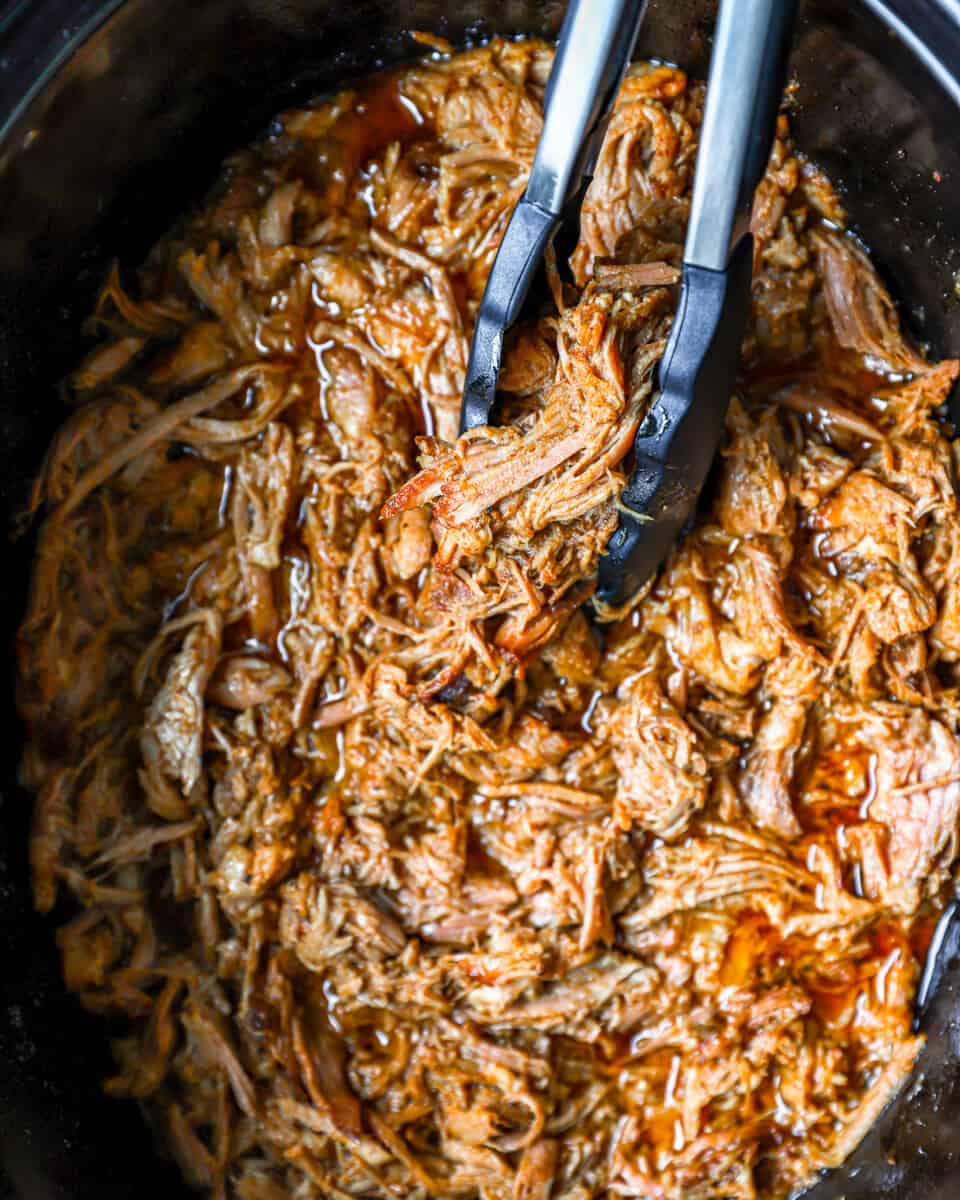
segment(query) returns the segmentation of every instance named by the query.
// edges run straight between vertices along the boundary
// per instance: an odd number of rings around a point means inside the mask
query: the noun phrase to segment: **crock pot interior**
[[[132,0],[110,3],[36,0],[17,9],[0,30],[0,121],[7,121],[0,154],[0,499],[8,522],[23,506],[27,483],[61,414],[56,384],[84,349],[78,326],[112,257],[133,266],[171,221],[212,182],[222,155],[252,138],[277,110],[383,65],[423,53],[403,31],[427,28],[460,43],[498,33],[556,34],[564,6],[556,0],[352,0]],[[814,0],[804,9],[794,60],[798,83],[795,123],[799,142],[840,184],[855,223],[888,275],[910,328],[938,354],[960,353],[960,308],[954,288],[960,261],[960,208],[952,203],[958,172],[958,109],[876,13],[883,5]],[[40,920],[31,911],[25,849],[30,802],[15,782],[19,738],[9,685],[0,698],[6,741],[0,798],[0,1146],[16,1194],[31,1200],[175,1196],[187,1193],[175,1169],[160,1159],[134,1105],[105,1098],[98,1085],[110,1068],[103,1023],[83,1013],[62,988],[52,920]],[[960,1107],[960,971],[947,973],[938,994],[917,1079],[848,1164],[816,1187],[817,1200],[874,1196],[935,1200],[958,1195]],[[638,52],[701,70],[709,50],[711,0],[653,0]],[[0,615],[11,632],[22,611],[30,544],[26,538],[7,548]],[[916,29],[953,39],[952,60],[960,65],[960,30],[943,16],[947,5],[928,0],[907,5]],[[35,83],[33,94],[17,109],[18,96]]]

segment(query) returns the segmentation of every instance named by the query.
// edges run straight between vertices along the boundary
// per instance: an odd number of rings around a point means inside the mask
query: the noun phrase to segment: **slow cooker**
[[[133,265],[179,213],[204,192],[224,155],[254,137],[278,110],[376,69],[423,53],[407,31],[429,30],[462,45],[497,34],[555,36],[565,6],[558,0],[117,0],[23,0],[0,11],[0,503],[5,524],[0,614],[8,645],[23,608],[31,544],[20,528],[29,479],[62,415],[57,383],[83,352],[80,323],[112,258]],[[799,146],[829,172],[899,301],[907,328],[935,357],[960,354],[960,9],[958,0],[809,0],[803,11],[792,60],[797,86],[793,118]],[[0,1162],[0,1198],[71,1200],[186,1196],[188,1188],[154,1143],[134,1104],[104,1097],[98,1083],[109,1071],[107,1031],[63,990],[54,936],[59,914],[41,920],[32,910],[26,848],[31,802],[17,784],[19,745],[10,665],[0,689],[0,726],[5,732],[0,781]],[[942,972],[923,1024],[928,1040],[913,1078],[848,1163],[813,1187],[809,1200],[954,1200],[960,1193],[960,939],[954,931],[941,951]],[[637,52],[703,73],[708,56],[715,4],[708,0],[652,0]]]

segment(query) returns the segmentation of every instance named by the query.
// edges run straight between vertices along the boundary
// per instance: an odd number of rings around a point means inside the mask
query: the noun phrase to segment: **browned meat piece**
[[[882,388],[874,399],[874,404],[901,433],[911,433],[921,430],[925,433],[930,432],[929,420],[937,408],[948,401],[957,379],[960,363],[956,360],[945,360],[935,365],[927,365],[924,371],[905,382],[898,382],[890,386]]]
[[[934,587],[939,582],[938,609],[937,622],[933,630],[934,644],[947,661],[955,662],[960,652],[960,578],[956,573],[956,554],[960,546],[960,526],[955,519],[947,517],[940,523],[939,554],[932,556],[928,569],[940,567],[940,577],[934,581]]]
[[[284,944],[291,946],[304,964],[315,972],[323,970],[328,960],[350,949],[354,942],[382,954],[397,954],[404,949],[406,938],[400,925],[388,914],[350,885],[340,884],[326,888],[308,875],[302,875],[284,888],[283,903],[278,922],[279,935]]]
[[[572,261],[575,278],[581,287],[591,275],[595,256],[612,256],[624,235],[629,234],[640,222],[649,202],[685,193],[691,177],[692,156],[689,152],[695,136],[692,122],[698,122],[701,94],[698,89],[686,94],[681,77],[672,72],[650,69],[629,76],[624,82],[581,212],[581,237]],[[669,106],[670,99],[680,101]]]
[[[818,730],[820,749],[808,778],[803,798],[804,809],[825,817],[838,806],[858,813],[851,834],[851,862],[859,850],[864,890],[868,896],[896,908],[914,908],[920,890],[945,847],[956,837],[960,800],[960,743],[944,724],[919,709],[884,701],[864,706],[836,703]]]
[[[431,502],[434,518],[452,529],[469,523],[510,496],[526,490],[521,511],[510,515],[518,530],[530,537],[550,521],[571,520],[604,501],[608,489],[596,487],[606,471],[615,467],[627,451],[644,401],[650,392],[652,371],[662,343],[667,295],[657,289],[639,302],[616,301],[609,293],[588,291],[579,305],[564,317],[559,335],[567,356],[532,428],[485,428],[465,435],[452,453],[433,448],[433,463],[387,503],[382,514],[389,517],[412,506]],[[638,330],[645,346],[633,362],[622,363],[618,346],[631,331]],[[632,386],[631,395],[625,395],[625,380]]]
[[[427,940],[440,943],[445,942],[463,945],[473,945],[495,926],[498,918],[517,901],[517,892],[507,879],[466,875],[462,885],[462,907],[451,907],[447,913],[420,925],[420,934]]]
[[[309,1035],[305,1022],[298,1016],[292,1021],[292,1038],[293,1050],[304,1087],[313,1105],[322,1112],[328,1114],[334,1127],[353,1141],[358,1142],[363,1134],[362,1111],[345,1078],[343,1048],[328,1032]]]
[[[405,581],[414,578],[429,562],[433,547],[433,542],[426,513],[420,509],[413,509],[387,521],[385,529],[385,540],[392,567],[398,578]]]
[[[513,1190],[513,1200],[549,1200],[553,1185],[559,1149],[558,1142],[550,1138],[543,1138],[528,1146],[524,1151],[518,1168]]]
[[[182,645],[170,662],[161,687],[152,700],[145,716],[141,744],[147,771],[152,774],[162,774],[180,785],[185,795],[189,795],[200,778],[204,723],[204,695],[220,651],[222,628],[219,613],[202,610],[185,621],[179,621],[179,628],[189,628]],[[161,640],[177,629],[176,622],[160,633]]]
[[[337,305],[343,310],[348,311],[361,307],[373,294],[373,286],[364,269],[363,259],[327,251],[320,251],[309,261],[309,269],[316,280],[326,300]]]
[[[694,731],[684,720],[649,675],[623,684],[611,711],[595,723],[597,731],[610,742],[618,776],[614,818],[622,829],[636,826],[670,838],[682,833],[705,802],[709,783],[707,763]]]
[[[896,1048],[890,1061],[885,1064],[857,1109],[844,1123],[842,1132],[823,1160],[824,1166],[829,1167],[839,1166],[860,1142],[898,1091],[907,1083],[924,1040],[919,1037],[910,1037],[903,1040]]]
[[[147,343],[147,339],[140,336],[127,336],[95,349],[72,375],[71,380],[73,387],[79,390],[93,390],[114,379],[123,372],[137,356]]]
[[[882,642],[894,643],[912,634],[926,630],[934,624],[937,616],[936,600],[926,583],[909,562],[896,569],[885,566],[872,567],[866,574],[867,593],[864,602],[864,612],[871,629]]]
[[[234,511],[234,520],[238,522],[237,541],[243,541],[244,560],[252,565],[275,570],[280,564],[281,545],[290,504],[293,469],[293,439],[289,428],[279,423],[270,423],[264,432],[260,445],[242,452],[236,475],[237,502]]]
[[[185,1011],[182,1022],[184,1029],[199,1043],[201,1062],[204,1057],[210,1066],[221,1073],[229,1084],[236,1104],[242,1113],[249,1117],[256,1117],[258,1106],[255,1087],[230,1038],[221,1028],[214,1015],[198,1008]]]
[[[801,701],[779,698],[762,718],[745,761],[745,766],[739,785],[744,804],[754,823],[762,830],[776,834],[786,840],[800,835],[801,829],[793,810],[790,791],[796,758],[801,747],[807,716],[807,706]]]
[[[680,270],[671,264],[663,263],[620,263],[597,260],[594,264],[593,276],[599,286],[620,290],[629,290],[640,287],[670,285],[678,282],[680,278]]]
[[[918,711],[907,714],[892,710],[873,711],[866,717],[861,736],[876,756],[875,794],[865,808],[871,819],[888,826],[888,856],[891,884],[920,884],[947,843],[956,837],[960,795],[960,743],[939,721],[931,720]]]
[[[219,818],[211,849],[216,870],[210,873],[209,881],[217,890],[220,905],[228,912],[242,913],[268,890],[280,884],[290,872],[297,858],[296,832],[304,801],[302,785],[286,777],[276,754],[263,744],[248,745],[240,742],[222,747],[227,753],[228,765],[217,772],[212,799]]]
[[[631,958],[610,954],[597,959],[588,966],[576,968],[560,982],[550,985],[506,1010],[496,1014],[495,1022],[499,1024],[527,1026],[573,1032],[594,1013],[611,1003],[623,998],[624,993],[638,989],[646,998],[652,993],[657,984],[657,972]]]
[[[909,499],[914,506],[913,515],[916,522],[931,513],[941,518],[957,511],[957,501],[954,468],[949,446],[943,439],[926,437],[905,438],[891,437],[886,446],[877,449],[871,456],[883,478]]]
[[[811,239],[822,277],[824,296],[835,335],[840,346],[877,359],[891,369],[912,372],[923,372],[928,368],[926,362],[910,349],[903,339],[893,302],[865,255],[852,238],[828,229],[816,230]]]
[[[782,389],[776,393],[775,401],[781,407],[804,415],[815,425],[835,439],[842,435],[851,435],[856,439],[877,442],[883,441],[885,435],[874,423],[842,403],[823,390],[814,386],[794,385]]]
[[[185,251],[178,263],[183,277],[202,305],[214,315],[227,331],[238,349],[245,350],[254,348],[257,335],[256,316],[247,296],[242,274],[231,257],[221,258],[215,242],[205,252]]]
[[[863,557],[899,558],[909,543],[913,507],[908,499],[887,486],[874,476],[864,471],[857,471],[847,477],[840,486],[819,505],[813,519],[814,528],[825,535],[818,551],[826,557],[852,551]]]
[[[645,607],[645,616],[649,629],[670,643],[674,654],[690,669],[705,678],[713,688],[736,695],[747,695],[755,686],[765,655],[765,648],[757,645],[755,637],[743,638],[713,603],[707,583],[709,572],[700,550],[691,540],[678,550],[668,564]]]
[[[149,377],[151,384],[164,388],[190,387],[200,383],[215,373],[224,369],[230,363],[231,351],[226,342],[223,327],[216,321],[198,321],[185,330],[176,346],[169,350],[161,353],[151,361]]]
[[[292,456],[293,442],[290,430],[282,424],[272,423],[264,432],[262,444],[244,450],[236,471],[232,509],[234,535],[252,631],[257,640],[269,643],[277,628],[276,602],[271,574],[280,564],[281,544],[291,496]]]
[[[207,687],[207,699],[228,708],[241,710],[263,704],[287,690],[292,682],[291,676],[283,667],[252,655],[236,655],[221,660]]]
[[[498,386],[501,390],[522,397],[533,396],[547,388],[555,377],[557,366],[557,346],[552,327],[538,324],[526,327],[520,326],[511,336],[510,349],[502,365]]]
[[[727,420],[729,443],[722,451],[723,469],[717,502],[717,516],[724,529],[734,535],[777,534],[791,530],[788,491],[781,464],[786,455],[785,441],[779,429],[775,412],[769,409],[756,423],[749,418],[735,399],[731,404]]]
[[[733,557],[735,563],[742,552],[749,565],[749,571],[740,567],[740,586],[749,591],[751,599],[742,600],[743,614],[737,624],[741,636],[749,642],[751,634],[756,640],[759,653],[771,660],[784,649],[818,662],[823,661],[815,646],[798,633],[788,612],[783,580],[776,560],[770,552],[748,545],[744,551],[735,551]]]

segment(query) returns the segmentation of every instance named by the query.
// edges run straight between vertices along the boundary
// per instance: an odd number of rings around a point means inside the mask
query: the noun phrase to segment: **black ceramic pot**
[[[459,43],[494,33],[555,35],[563,11],[561,0],[58,0],[22,0],[0,19],[0,519],[7,523],[23,504],[27,481],[61,416],[56,384],[83,351],[78,328],[112,256],[133,265],[175,216],[211,183],[222,155],[252,138],[278,109],[419,51],[403,31],[429,28]],[[793,60],[799,84],[798,141],[840,184],[850,212],[901,301],[906,324],[939,355],[960,353],[960,203],[960,6],[952,0],[808,0]],[[25,855],[30,801],[15,783],[19,741],[9,672],[0,687],[0,727],[6,730],[0,777],[0,1150],[10,1195],[27,1200],[151,1200],[188,1194],[176,1171],[156,1150],[134,1104],[105,1099],[98,1087],[109,1066],[105,1029],[63,992],[53,937],[56,921],[32,914]],[[960,1194],[960,971],[948,969],[937,991],[916,1079],[846,1166],[817,1185],[810,1200],[955,1200]],[[639,51],[701,71],[709,52],[712,0],[653,0]],[[30,547],[2,539],[5,561],[0,620],[8,638],[22,611]]]

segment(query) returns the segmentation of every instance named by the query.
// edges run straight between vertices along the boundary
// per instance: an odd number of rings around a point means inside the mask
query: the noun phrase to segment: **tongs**
[[[632,473],[620,497],[620,520],[600,564],[595,606],[600,617],[614,613],[643,588],[691,517],[718,446],[736,373],[750,296],[753,245],[748,226],[754,191],[764,172],[772,144],[797,6],[796,0],[723,0],[718,16],[683,261],[678,309],[659,370],[658,390],[635,438]],[[515,208],[496,256],[478,313],[461,408],[461,432],[491,422],[506,330],[517,320],[547,245],[562,226],[574,221],[596,160],[619,84],[631,56],[646,4],[637,0],[574,0],[566,13],[545,98],[543,130],[524,195]]]
[[[546,250],[563,224],[578,223],[581,202],[594,168],[622,78],[629,64],[648,0],[571,0],[566,12],[544,98],[543,126],[525,190],[513,211],[491,269],[477,315],[461,405],[460,432],[491,424],[506,332],[517,320]]]

